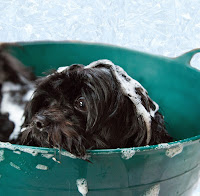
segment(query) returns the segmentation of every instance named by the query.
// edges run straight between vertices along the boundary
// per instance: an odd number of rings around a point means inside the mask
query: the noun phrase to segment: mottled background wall
[[[100,42],[118,45],[150,53],[173,57],[177,56],[189,50],[200,47],[200,0],[134,0],[57,0],[0,0],[0,42],[26,41],[41,40],[78,40],[96,42]],[[200,68],[200,55],[193,59],[193,65]],[[200,193],[195,192],[195,196],[200,195]]]
[[[153,0],[82,0],[44,0],[40,1],[36,0],[0,0],[0,41],[19,41],[42,40],[78,40],[109,43],[127,47],[151,53],[173,57],[195,48],[200,47],[200,0],[163,0],[159,1]],[[199,68],[200,61],[195,63]]]

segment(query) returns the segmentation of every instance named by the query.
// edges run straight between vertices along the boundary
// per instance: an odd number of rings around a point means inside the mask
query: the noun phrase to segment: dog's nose
[[[35,124],[36,128],[40,130],[45,127],[49,124],[47,121],[47,119],[43,116],[37,116],[35,120]]]

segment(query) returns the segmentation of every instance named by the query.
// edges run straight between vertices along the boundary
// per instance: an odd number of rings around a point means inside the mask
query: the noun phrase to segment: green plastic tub
[[[151,55],[140,52],[114,46],[77,42],[33,42],[31,43],[17,43],[23,47],[15,46],[11,47],[12,54],[22,61],[25,65],[32,66],[37,75],[41,75],[45,71],[63,66],[79,63],[86,65],[98,59],[109,59],[115,64],[122,66],[133,78],[137,80],[148,90],[150,97],[160,105],[161,111],[165,118],[168,131],[177,141],[173,143],[125,149],[119,149],[97,150],[88,151],[90,163],[86,161],[75,158],[65,151],[60,152],[56,149],[40,148],[23,146],[11,145],[7,143],[0,143],[0,195],[30,196],[61,196],[74,195],[101,196],[159,196],[190,195],[199,177],[200,149],[200,72],[189,65],[190,61],[193,55],[200,51],[200,49],[190,51],[177,58],[169,58]]]

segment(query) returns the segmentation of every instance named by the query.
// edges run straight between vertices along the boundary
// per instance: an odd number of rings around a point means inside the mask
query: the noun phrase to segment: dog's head
[[[63,148],[79,157],[83,157],[86,153],[86,149],[92,149],[115,148],[139,146],[147,144],[148,130],[147,124],[143,115],[145,113],[139,113],[136,105],[130,100],[129,95],[125,95],[119,82],[116,78],[114,72],[109,70],[106,65],[101,63],[97,66],[84,68],[84,65],[73,65],[39,80],[38,84],[32,99],[28,104],[25,111],[25,120],[20,138],[21,144],[46,147],[52,147]],[[150,112],[150,108],[156,109],[155,106],[148,96],[145,96],[143,91],[140,87],[136,87],[136,94],[140,97],[141,105]],[[151,124],[152,128],[164,131],[164,122],[162,117],[157,111],[155,117]],[[155,142],[152,133],[149,142]]]

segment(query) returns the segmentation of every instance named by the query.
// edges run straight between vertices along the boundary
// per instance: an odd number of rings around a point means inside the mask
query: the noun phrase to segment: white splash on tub
[[[39,163],[36,167],[37,169],[44,170],[48,170],[48,167],[44,165],[40,164]]]
[[[62,151],[61,149],[60,153],[61,155],[69,157],[75,159],[80,159],[80,158],[74,155],[67,151]],[[81,158],[81,159],[86,160],[90,158],[91,156],[88,154],[87,154],[82,157]]]
[[[5,160],[4,155],[4,150],[0,150],[0,162],[4,161]]]
[[[77,185],[78,191],[83,195],[81,196],[86,196],[86,195],[88,192],[88,187],[86,179],[82,178],[81,179],[77,179],[76,183]]]
[[[60,154],[64,156],[70,157],[71,158],[76,159],[77,157],[69,152],[65,151],[60,151]]]
[[[143,195],[146,196],[159,196],[160,188],[160,184],[157,184],[153,186]]]
[[[37,156],[39,153],[44,154],[48,154],[48,151],[44,150],[36,149],[34,149],[23,147],[12,145],[11,143],[7,142],[0,142],[0,148],[8,149],[13,151],[20,150],[18,151],[23,152],[31,154],[33,156]]]
[[[122,150],[122,152],[121,153],[123,154],[121,154],[122,158],[127,160],[133,157],[135,153],[135,150],[131,148],[132,149],[126,149]]]
[[[12,162],[10,162],[10,166],[11,166],[16,169],[19,170],[21,170],[21,168]]]
[[[158,144],[158,146],[154,149],[166,149],[170,148],[170,145],[167,143],[162,143]]]
[[[16,154],[21,154],[21,151],[16,151],[18,150],[12,152]]]
[[[181,153],[183,149],[183,145],[181,144],[178,145],[178,146],[170,148],[171,149],[167,149],[165,154],[167,154],[165,155],[171,158]]]
[[[53,157],[55,155],[51,154],[41,154],[41,156],[46,158],[49,159]]]

